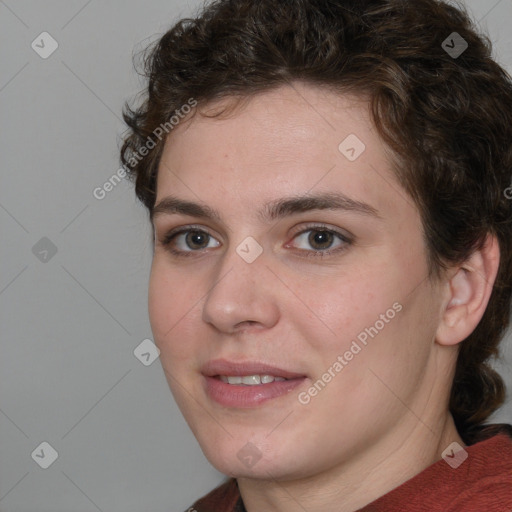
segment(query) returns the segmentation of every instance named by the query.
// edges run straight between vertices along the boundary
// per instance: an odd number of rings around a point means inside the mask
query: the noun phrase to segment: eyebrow
[[[314,195],[294,196],[283,198],[266,203],[258,213],[258,218],[263,222],[270,222],[294,214],[315,210],[334,210],[347,211],[382,219],[377,210],[369,204],[352,199],[344,194],[339,193],[326,193]],[[153,209],[151,213],[151,220],[162,214],[179,214],[222,222],[220,212],[204,204],[197,203],[172,196],[166,196]]]

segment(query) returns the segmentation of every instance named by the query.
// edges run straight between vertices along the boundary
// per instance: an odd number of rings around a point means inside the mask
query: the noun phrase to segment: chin
[[[272,440],[267,431],[260,436],[250,435],[239,435],[231,437],[227,434],[221,439],[215,439],[206,432],[202,438],[198,437],[199,444],[206,458],[218,471],[228,476],[236,478],[249,478],[266,480],[276,478],[287,480],[302,476],[303,468],[308,465],[297,458],[297,449],[293,449],[277,437]]]

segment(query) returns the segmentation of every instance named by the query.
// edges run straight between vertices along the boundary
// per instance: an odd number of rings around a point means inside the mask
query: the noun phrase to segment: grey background
[[[4,243],[0,244],[0,323],[2,336],[0,366],[0,512],[120,511],[182,511],[223,480],[223,476],[208,464],[172,399],[159,360],[146,367],[134,355],[134,350],[144,339],[152,337],[147,315],[147,284],[151,260],[151,233],[144,208],[137,203],[130,183],[121,182],[100,201],[91,193],[118,170],[118,140],[125,127],[120,118],[123,102],[139,91],[142,85],[132,66],[132,54],[165,32],[174,21],[193,12],[201,2],[173,0],[130,1],[112,0],[0,0],[0,107],[2,126],[0,141],[1,171],[0,220]],[[512,70],[512,0],[471,0],[466,3],[495,43],[495,56],[508,70]],[[30,46],[42,31],[48,31],[60,46],[51,56],[43,60]],[[58,459],[47,469],[42,469],[30,455],[45,441],[58,452]],[[505,359],[497,365],[512,390],[512,344],[509,336],[503,347]],[[492,420],[512,423],[512,401],[508,401]],[[50,247],[42,238],[46,236],[57,249],[56,254],[40,252]]]

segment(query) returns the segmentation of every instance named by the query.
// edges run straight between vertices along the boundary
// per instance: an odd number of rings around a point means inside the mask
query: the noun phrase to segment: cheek
[[[148,306],[149,318],[155,341],[160,343],[166,332],[172,325],[172,312],[174,308],[174,304],[172,289],[164,273],[160,271],[158,264],[153,262],[149,281],[148,300]]]
[[[429,291],[419,284],[424,275],[418,265],[410,267],[405,259],[394,258],[390,256],[372,264],[356,268],[321,285],[313,281],[302,287],[300,292],[302,297],[309,297],[307,314],[302,316],[295,313],[302,327],[302,339],[306,340],[311,352],[317,379],[330,369],[337,375],[342,373],[350,379],[338,379],[333,389],[338,386],[355,388],[365,381],[379,384],[369,368],[391,382],[402,382],[404,374],[413,379],[412,375],[425,360],[433,327],[428,304]],[[342,363],[332,370],[338,356],[342,356]],[[366,392],[371,394],[374,387],[370,386]],[[365,393],[362,389],[357,394]]]
[[[177,362],[182,361],[193,348],[193,338],[186,334],[187,326],[197,320],[197,315],[201,313],[198,308],[194,306],[198,299],[192,291],[197,289],[188,278],[186,284],[182,282],[183,278],[176,274],[165,269],[163,265],[155,261],[152,266],[149,282],[148,299],[148,308],[150,324],[156,344],[160,350],[163,360],[170,362],[175,366]]]
[[[351,269],[350,273],[344,273],[323,281],[313,280],[300,288],[298,295],[303,298],[307,308],[297,308],[295,312],[296,318],[308,334],[305,338],[318,345],[317,349],[329,354],[346,350],[350,347],[352,341],[366,328],[372,326],[379,319],[379,315],[392,307],[393,303],[397,298],[397,294],[390,291],[395,288],[389,282],[386,275],[380,272],[373,272],[369,273],[367,269]]]

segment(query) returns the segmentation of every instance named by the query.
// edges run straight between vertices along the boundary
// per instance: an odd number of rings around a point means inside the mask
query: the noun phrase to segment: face
[[[353,460],[383,440],[403,436],[419,424],[411,409],[423,410],[429,399],[433,346],[440,308],[437,290],[427,278],[427,261],[419,214],[413,202],[395,179],[386,149],[371,122],[366,101],[298,83],[256,96],[225,119],[197,116],[175,128],[166,143],[159,169],[154,219],[155,247],[149,290],[150,322],[170,388],[185,418],[210,462],[224,474],[241,477],[292,479],[317,474]],[[208,107],[215,108],[225,103],[211,103]]]

